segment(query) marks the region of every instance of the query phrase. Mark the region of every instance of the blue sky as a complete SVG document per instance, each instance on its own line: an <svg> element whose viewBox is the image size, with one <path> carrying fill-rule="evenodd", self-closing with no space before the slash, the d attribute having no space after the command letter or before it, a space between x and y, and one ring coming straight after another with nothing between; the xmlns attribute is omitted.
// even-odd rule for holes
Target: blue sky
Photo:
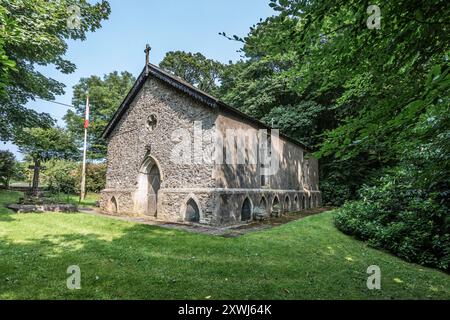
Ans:
<svg viewBox="0 0 450 320"><path fill-rule="evenodd" d="M252 25L258 22L260 18L265 18L276 13L268 6L268 0L110 0L111 10L110 18L102 24L102 28L93 33L89 33L86 41L70 41L66 58L76 64L77 69L74 73L67 75L62 74L50 66L40 69L44 74L66 84L66 95L56 97L56 101L71 104L72 94L72 88L80 78L92 75L103 75L112 71L128 71L137 76L144 66L145 60L144 48L146 43L151 44L150 62L157 65L168 51L181 50L193 52L200 52L209 58L215 59L225 63L239 59L241 54L235 52L241 48L239 43L229 40L217 34L224 31L229 35L236 34L240 36L246 35ZM68 108L39 100L30 102L27 106L41 112L48 112L57 120L59 125L64 126L62 119ZM18 159L22 158L13 144L0 144L0 149L5 149L13 151Z"/></svg>

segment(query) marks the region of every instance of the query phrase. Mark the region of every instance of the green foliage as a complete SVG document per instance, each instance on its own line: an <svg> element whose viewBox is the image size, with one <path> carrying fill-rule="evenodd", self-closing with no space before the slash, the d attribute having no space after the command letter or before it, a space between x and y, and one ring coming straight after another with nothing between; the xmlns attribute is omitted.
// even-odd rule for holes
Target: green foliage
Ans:
<svg viewBox="0 0 450 320"><path fill-rule="evenodd" d="M10 77L12 72L18 70L14 67L16 66L15 62L8 57L4 48L5 44L5 28L1 27L5 25L7 20L6 11L5 7L0 6L0 96L4 95L6 86L9 82Z"/></svg>
<svg viewBox="0 0 450 320"><path fill-rule="evenodd" d="M210 59L208 59L200 53L187 53L183 51L172 51L167 53L163 60L159 64L160 67L181 78L190 83L199 89L214 95L216 93L224 66L220 62Z"/></svg>
<svg viewBox="0 0 450 320"><path fill-rule="evenodd" d="M389 121L388 125L397 126L398 133L396 137L392 137L392 148L399 154L400 164L395 171L384 176L373 186L363 188L361 192L361 200L344 205L338 212L335 223L339 229L367 241L373 246L386 249L407 260L448 270L450 262L450 162L450 119L448 95L449 89L449 69L433 68L428 78L425 90L420 99L412 101L395 117ZM405 121L412 122L406 126Z"/></svg>
<svg viewBox="0 0 450 320"><path fill-rule="evenodd" d="M295 107L305 99L294 89L295 81L288 72L297 64L297 58L292 54L283 54L270 57L255 57L245 61L240 61L235 64L226 66L225 70L222 77L222 85L219 90L219 97L227 103L257 118L261 119L268 115L273 108L286 108Z"/></svg>
<svg viewBox="0 0 450 320"><path fill-rule="evenodd" d="M15 162L16 163L14 154L12 152L8 151L0 150L0 182L4 187L8 187L11 179L15 174L16 168Z"/></svg>
<svg viewBox="0 0 450 320"><path fill-rule="evenodd" d="M86 191L91 192L98 193L105 188L106 180L106 171L107 167L106 163L88 163L86 169ZM80 179L81 181L81 169L79 172Z"/></svg>
<svg viewBox="0 0 450 320"><path fill-rule="evenodd" d="M72 73L75 69L75 65L64 58L67 50L67 40L85 40L88 32L92 32L100 28L101 21L108 18L110 11L109 4L103 0L97 4L92 4L85 0L64 0L58 1L36 0L31 1L23 0L0 0L0 118L9 120L0 122L0 140L14 140L16 134L26 127L49 127L54 123L49 114L36 112L25 107L28 101L36 97L53 100L56 95L64 94L64 85L56 80L47 77L36 70L36 66L54 65L62 73ZM81 23L80 28L71 29L66 21L72 13L68 9L68 5L78 5L81 13Z"/></svg>
<svg viewBox="0 0 450 320"><path fill-rule="evenodd" d="M449 42L450 14L446 1L438 0L417 2L380 0L376 3L381 10L381 29L369 29L366 24L370 14L366 11L369 4L354 0L335 1L323 0L306 1L286 0L270 0L269 5L278 13L251 27L247 37L224 37L244 43L242 51L246 59L225 67L219 91L220 98L305 143L319 147L316 154L320 159L320 177L324 203L341 206L346 200L357 198L360 187L366 185L361 192L363 199L344 206L336 220L339 227L409 260L444 268L448 267L448 223L450 164ZM383 176L388 168L396 168L394 177Z"/></svg>
<svg viewBox="0 0 450 320"><path fill-rule="evenodd" d="M47 184L48 188L53 192L71 194L75 194L79 188L80 181L78 173L80 165L77 162L59 159L52 159L44 163L46 169L42 175L42 181Z"/></svg>
<svg viewBox="0 0 450 320"><path fill-rule="evenodd" d="M7 205L15 203L18 203L19 199L24 195L22 194L24 193L15 191L5 190L0 189L0 214L9 214L14 212L11 210L6 208ZM4 215L0 217L0 221L8 221L4 219Z"/></svg>
<svg viewBox="0 0 450 320"><path fill-rule="evenodd" d="M79 83L74 86L74 95L72 102L76 109L75 111L69 110L64 118L66 122L68 130L75 136L80 147L84 139L84 125L86 97L88 91L89 92L90 110L90 119L88 141L89 145L88 152L88 158L93 159L102 159L106 157L106 143L101 136L104 129L114 113L131 88L136 79L128 72L123 72L119 73L116 71L106 75L102 78L95 76L80 79Z"/></svg>
<svg viewBox="0 0 450 320"><path fill-rule="evenodd" d="M324 205L331 206L342 206L345 202L347 200L352 198L352 192L349 186L343 183L339 183L331 179L320 180L320 190L323 196L322 201Z"/></svg>
<svg viewBox="0 0 450 320"><path fill-rule="evenodd" d="M76 205L78 207L96 207L98 203L99 199L99 195L97 194L91 193L87 193L85 199L81 201L80 202L80 198L79 194L56 193L56 191L52 191L54 192L49 194L50 200L54 203L64 203Z"/></svg>
<svg viewBox="0 0 450 320"><path fill-rule="evenodd" d="M289 105L272 108L270 112L262 118L262 120L273 127L278 129L290 136L295 137L302 142L308 145L315 145L319 140L319 135L321 132L321 121L323 114L325 111L325 107L312 101L305 101L295 105Z"/></svg>
<svg viewBox="0 0 450 320"><path fill-rule="evenodd" d="M414 119L415 123L404 128L395 142L394 146L401 155L401 159L403 163L409 164L416 167L414 185L424 190L438 194L441 201L445 202L448 207L450 207L450 160L450 103L449 99L450 87L450 63L444 68L433 68L428 77L426 89L420 100L417 100L410 103L408 108L402 111L398 117L414 117L411 115L412 109L421 109L420 115Z"/></svg>
<svg viewBox="0 0 450 320"><path fill-rule="evenodd" d="M397 169L393 172L382 177L375 186L361 188L361 200L347 203L337 211L335 219L336 226L345 233L350 234L367 241L372 246L388 250L406 260L443 269L448 271L450 264L450 213L449 208L441 203L437 195L420 189L415 186L415 168L405 166Z"/></svg>
<svg viewBox="0 0 450 320"><path fill-rule="evenodd" d="M46 169L42 175L42 181L47 184L49 189L54 193L75 194L80 194L81 168L82 170L81 164L77 162L59 159L53 159L44 163ZM86 190L89 192L99 193L105 187L106 179L106 163L88 163L86 167Z"/></svg>
<svg viewBox="0 0 450 320"><path fill-rule="evenodd" d="M270 6L278 13L251 27L248 35L244 37L226 37L244 43L242 51L246 59L225 68L219 93L221 99L256 117L276 126L300 141L320 147L316 155L320 157L321 178L339 189L349 189L346 193L351 199L362 184L369 182L380 168L397 165L403 156L403 151L411 148L411 136L416 135L411 130L419 118L425 116L430 102L442 99L440 108L448 111L448 84L447 71L449 44L449 11L444 0L423 1L411 6L408 1L377 1L382 16L380 29L369 29L366 24L370 14L366 12L368 5L355 0L336 1L320 0L310 1L270 0ZM430 130L429 137L435 134ZM329 198L333 195L323 195Z"/></svg>
<svg viewBox="0 0 450 320"><path fill-rule="evenodd" d="M73 138L66 130L56 127L46 129L40 128L26 128L17 136L16 141L20 151L30 157L35 161L46 161L55 158L66 159L76 159L79 155L79 151L76 146Z"/></svg>

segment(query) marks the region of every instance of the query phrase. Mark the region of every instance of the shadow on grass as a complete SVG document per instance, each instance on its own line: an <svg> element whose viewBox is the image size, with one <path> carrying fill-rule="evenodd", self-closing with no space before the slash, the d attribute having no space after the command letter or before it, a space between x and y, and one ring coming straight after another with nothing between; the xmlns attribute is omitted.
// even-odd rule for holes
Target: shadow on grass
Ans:
<svg viewBox="0 0 450 320"><path fill-rule="evenodd" d="M238 270L246 273L263 267L269 275L277 272L278 268L262 261L247 263L234 253L225 253L228 257L224 258L224 248L209 237L148 226L135 225L126 229L124 235L111 239L106 239L103 235L74 233L58 235L46 235L40 238L28 239L19 242L13 241L8 237L0 238L1 265L0 298L63 299L67 298L108 299L122 298L129 299L203 299L215 292L215 298L224 297L233 297L236 293L240 296L249 294L234 292L235 282L219 296L218 292L222 291L220 283L228 282L227 275L231 280L235 277L229 270ZM66 288L67 268L71 265L79 265L82 273L82 290L71 291ZM252 286L264 286L262 282L256 281ZM208 240L213 241L209 245L205 245Z"/></svg>
<svg viewBox="0 0 450 320"><path fill-rule="evenodd" d="M10 214L0 213L0 222L8 222L15 221L15 220L12 215L13 214Z"/></svg>
<svg viewBox="0 0 450 320"><path fill-rule="evenodd" d="M3 222L14 221L15 219L13 216L14 212L6 207L6 206L10 204L17 203L19 199L23 194L21 192L17 192L6 190L4 190L0 189L0 222L3 221Z"/></svg>
<svg viewBox="0 0 450 320"><path fill-rule="evenodd" d="M448 298L448 290L443 292L444 278L438 272L435 278L428 274L417 272L411 266L376 251L360 246L353 250L349 245L355 242L340 234L330 234L329 239L313 233L308 224L312 225L314 230L320 230L320 225L307 220L306 227L297 222L272 230L230 239L115 221L105 218L90 217L79 214L47 222L51 231L55 223L59 230L45 232L41 235L25 235L14 238L8 235L0 237L0 298L37 299L204 299L208 297L215 299L330 299L342 298L357 299L426 298ZM377 261L381 264L384 274L397 274L403 280L415 278L419 284L383 282L384 291L366 290L367 266ZM81 290L70 290L66 288L67 268L72 265L78 265L81 269ZM37 226L51 215L39 217L30 217ZM343 248L339 247L336 240L343 241Z"/></svg>

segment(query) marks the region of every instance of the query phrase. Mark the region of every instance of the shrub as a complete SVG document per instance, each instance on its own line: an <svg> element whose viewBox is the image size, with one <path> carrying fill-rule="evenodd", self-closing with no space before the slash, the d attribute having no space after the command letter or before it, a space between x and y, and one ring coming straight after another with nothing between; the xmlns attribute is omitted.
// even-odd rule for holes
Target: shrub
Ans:
<svg viewBox="0 0 450 320"><path fill-rule="evenodd" d="M44 164L46 168L43 172L42 182L47 184L50 190L54 192L61 192L69 194L77 194L80 192L81 172L82 167L80 163L71 161L55 159L48 161ZM86 191L98 193L104 188L106 180L106 164L93 164L91 163L86 165Z"/></svg>
<svg viewBox="0 0 450 320"><path fill-rule="evenodd" d="M344 204L346 200L351 199L351 191L349 186L345 184L339 183L330 179L320 181L320 189L322 193L322 201L324 205L336 206L340 206Z"/></svg>
<svg viewBox="0 0 450 320"><path fill-rule="evenodd" d="M105 187L106 179L106 170L107 166L106 163L102 163L98 164L91 163L87 164L86 171L86 191L98 193ZM81 169L79 172L80 180L81 178Z"/></svg>
<svg viewBox="0 0 450 320"><path fill-rule="evenodd" d="M8 187L11 179L15 174L15 158L13 153L9 151L1 150L0 151L0 184L4 186L4 187Z"/></svg>
<svg viewBox="0 0 450 320"><path fill-rule="evenodd" d="M47 168L43 172L42 178L42 182L47 184L49 189L53 192L60 192L70 194L76 193L77 189L77 185L81 182L79 181L77 176L77 172L79 165L77 162L62 160L53 159L48 161L43 165Z"/></svg>
<svg viewBox="0 0 450 320"><path fill-rule="evenodd" d="M347 234L353 235L362 240L366 240L373 247L385 249L408 261L439 268L445 270L449 270L450 256L450 234L449 230L450 222L449 208L434 194L413 186L413 172L400 168L390 175L383 176L375 186L365 186L360 191L361 200L349 202L336 211L335 222L337 228Z"/></svg>

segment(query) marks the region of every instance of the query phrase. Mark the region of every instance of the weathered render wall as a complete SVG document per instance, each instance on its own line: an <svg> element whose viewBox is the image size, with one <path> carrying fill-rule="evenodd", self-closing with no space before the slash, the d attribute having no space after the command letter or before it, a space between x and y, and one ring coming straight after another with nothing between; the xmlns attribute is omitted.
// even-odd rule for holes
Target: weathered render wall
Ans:
<svg viewBox="0 0 450 320"><path fill-rule="evenodd" d="M158 218L170 221L183 221L181 212L184 199L191 193L190 188L210 188L215 186L212 177L212 166L203 164L184 164L171 161L172 150L180 143L180 135L172 137L174 131L184 129L190 136L193 144L194 121L202 121L204 131L213 131L216 116L211 109L202 105L188 96L177 91L159 80L150 77L136 97L111 134L108 143L108 163L106 187L102 194L101 208L108 211L113 211L111 201L113 196L117 202L117 212L121 214L144 214L144 209L137 204L136 197L143 196L138 194L138 176L143 162L148 154L158 161L161 177L161 186L158 196ZM211 202L208 196L200 193L196 195L204 213L202 219L206 224L211 218L205 214L212 215ZM155 115L157 122L153 132L149 130L147 124L150 115Z"/></svg>
<svg viewBox="0 0 450 320"><path fill-rule="evenodd" d="M277 173L266 177L266 185L261 185L261 165L258 151L257 156L258 164L227 164L225 155L227 151L232 155L232 159L236 161L238 148L237 144L231 145L224 141L223 164L214 166L214 176L219 193L220 204L218 208L219 224L233 224L241 221L242 206L246 198L250 200L253 208L258 207L264 209L269 216L276 210L272 207L276 198L279 202L281 211L292 211L319 206L321 202L321 195L318 188L318 164L317 160L300 147L280 137L277 141L272 142L279 165ZM227 137L227 130L234 129L242 133L246 131L251 135L258 138L258 127L240 121L237 117L224 113L220 113L216 121L216 127L223 137ZM246 146L250 148L251 140L246 140ZM248 155L244 159L249 160Z"/></svg>
<svg viewBox="0 0 450 320"><path fill-rule="evenodd" d="M259 178L260 169L258 164L238 164L238 156L237 152L242 150L237 144L237 140L235 138L230 145L227 142L227 138L229 134L227 136L227 130L234 130L237 135L241 138L243 137L239 134L245 131L250 132L249 136L252 136L256 138L256 145L258 145L258 138L257 140L258 129L231 116L220 113L216 120L216 129L221 137L223 137L223 150L221 153L221 159L223 164L216 164L214 167L214 172L213 176L215 179L217 188L259 188L260 185ZM243 150L245 161L249 161L248 150ZM244 139L246 148L250 146L251 142L248 137ZM231 155L231 164L227 164L227 152ZM240 132L237 130L243 130Z"/></svg>

